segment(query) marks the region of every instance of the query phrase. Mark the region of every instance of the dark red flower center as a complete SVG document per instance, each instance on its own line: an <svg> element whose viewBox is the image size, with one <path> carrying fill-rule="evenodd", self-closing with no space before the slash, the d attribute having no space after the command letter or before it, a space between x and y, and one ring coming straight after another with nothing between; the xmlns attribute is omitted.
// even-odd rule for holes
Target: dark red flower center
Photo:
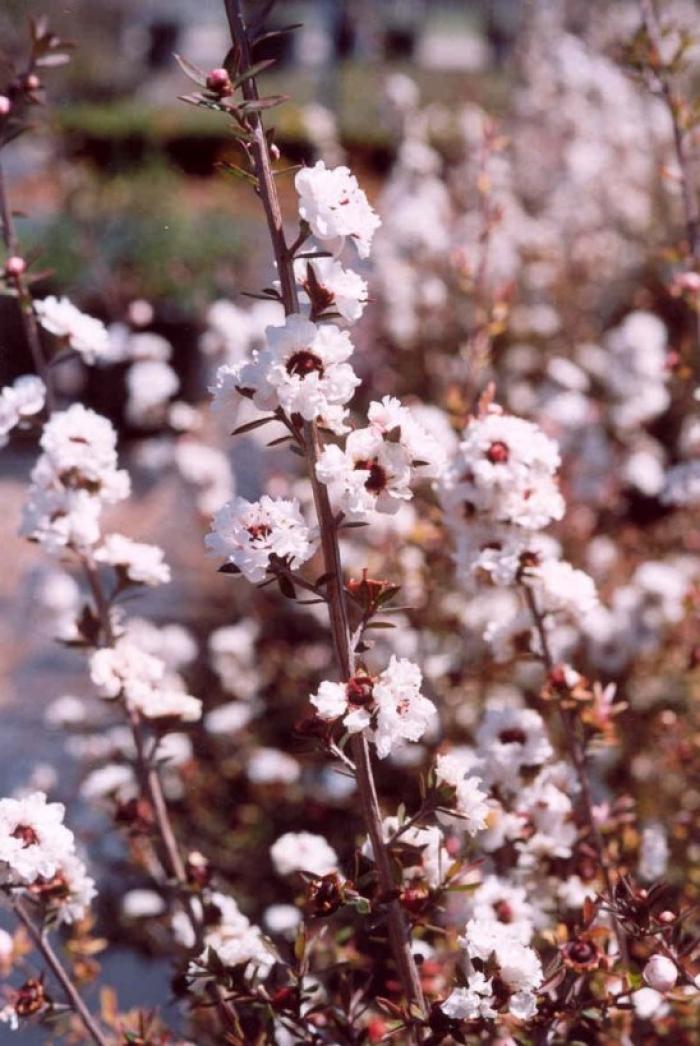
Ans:
<svg viewBox="0 0 700 1046"><path fill-rule="evenodd" d="M523 744L526 742L526 735L522 729L516 727L512 727L501 731L498 736L499 741L504 744L514 743Z"/></svg>
<svg viewBox="0 0 700 1046"><path fill-rule="evenodd" d="M33 826L21 824L16 826L16 827L12 833L12 836L22 841L25 848L39 843L39 838Z"/></svg>
<svg viewBox="0 0 700 1046"><path fill-rule="evenodd" d="M502 899L495 902L492 906L497 917L500 922L507 924L513 922L514 914L512 907L507 900Z"/></svg>
<svg viewBox="0 0 700 1046"><path fill-rule="evenodd" d="M379 463L377 458L360 460L355 463L355 470L369 471L369 476L365 483L365 487L370 493L377 494L386 488L387 481L387 476L383 467Z"/></svg>
<svg viewBox="0 0 700 1046"><path fill-rule="evenodd" d="M360 706L368 705L373 699L373 684L372 680L369 676L359 675L351 678L346 685L346 693L349 704Z"/></svg>
<svg viewBox="0 0 700 1046"><path fill-rule="evenodd" d="M250 535L252 540L264 539L270 536L271 532L271 527L263 523L253 525L247 528L247 530Z"/></svg>
<svg viewBox="0 0 700 1046"><path fill-rule="evenodd" d="M489 461L494 464L501 463L506 463L509 459L510 454L508 446L503 441L494 441L487 450L486 456Z"/></svg>
<svg viewBox="0 0 700 1046"><path fill-rule="evenodd" d="M300 350L292 355L287 362L286 368L288 373L303 378L314 372L323 375L324 371L323 364L319 357L308 350Z"/></svg>

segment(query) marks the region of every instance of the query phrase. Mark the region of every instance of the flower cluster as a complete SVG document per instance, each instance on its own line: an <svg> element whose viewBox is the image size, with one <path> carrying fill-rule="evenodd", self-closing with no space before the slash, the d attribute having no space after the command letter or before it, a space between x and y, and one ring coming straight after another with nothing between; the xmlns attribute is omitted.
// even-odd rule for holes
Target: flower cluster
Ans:
<svg viewBox="0 0 700 1046"><path fill-rule="evenodd" d="M32 472L32 483L24 513L21 532L31 539L39 542L51 553L66 547L81 549L94 545L100 538L100 517L103 506L116 503L128 496L130 485L128 473L117 466L116 434L109 420L80 404L74 404L66 410L54 414L45 425L40 441L42 452Z"/></svg>
<svg viewBox="0 0 700 1046"><path fill-rule="evenodd" d="M411 484L422 478L439 475L445 464L445 454L437 441L412 415L411 411L394 398L386 396L382 401L370 404L368 415L369 426L349 433L343 449L335 445L325 446L316 467L317 478L331 487L334 502L351 520L364 521L375 511L396 512L402 503L412 498Z"/></svg>
<svg viewBox="0 0 700 1046"><path fill-rule="evenodd" d="M299 213L302 219L308 223L314 236L327 248L335 252L341 248L346 237L352 239L361 258L368 258L374 233L382 222L369 204L354 175L344 165L329 170L323 161L318 161L313 167L300 170L295 177L295 187L299 196Z"/></svg>
<svg viewBox="0 0 700 1046"><path fill-rule="evenodd" d="M45 793L37 792L20 799L7 798L0 800L0 885L11 892L24 891L48 907L58 921L69 923L82 918L96 892L94 882L87 874L84 864L76 853L74 835L63 823L65 809L61 803L48 803Z"/></svg>
<svg viewBox="0 0 700 1046"><path fill-rule="evenodd" d="M60 344L77 352L87 364L92 364L104 357L109 357L110 348L108 331L102 322L80 311L69 299L52 296L34 302L34 309L39 322L42 327L57 338Z"/></svg>
<svg viewBox="0 0 700 1046"><path fill-rule="evenodd" d="M521 586L533 601L535 611L545 617L582 624L599 603L594 581L583 571L560 559L557 543L538 532L564 515L564 501L555 478L561 460L556 445L533 423L508 415L493 404L468 424L458 450L442 480L442 495L446 521L455 535L456 557L459 573L472 588L483 580L500 587ZM534 624L531 607L515 611L509 619L490 622L484 633L499 661L513 657L521 642L538 649L539 636L528 636Z"/></svg>
<svg viewBox="0 0 700 1046"><path fill-rule="evenodd" d="M101 696L108 699L123 698L129 708L139 712L148 719L179 719L185 721L198 720L201 716L202 705L200 700L188 694L180 677L174 671L168 671L165 661L149 653L125 636L116 641L113 646L100 648L93 653L90 660L90 675Z"/></svg>
<svg viewBox="0 0 700 1046"><path fill-rule="evenodd" d="M376 678L360 672L345 683L323 682L311 700L319 718L331 722L341 719L345 729L352 734L366 729L379 757L384 759L406 740L416 742L422 738L437 713L434 704L420 692L422 677L419 667L408 660L393 656L388 666Z"/></svg>

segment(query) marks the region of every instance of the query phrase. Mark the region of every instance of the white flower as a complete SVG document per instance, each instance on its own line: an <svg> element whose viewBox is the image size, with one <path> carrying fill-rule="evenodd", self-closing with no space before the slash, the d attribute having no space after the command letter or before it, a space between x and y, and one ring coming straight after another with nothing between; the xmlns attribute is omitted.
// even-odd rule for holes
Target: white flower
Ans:
<svg viewBox="0 0 700 1046"><path fill-rule="evenodd" d="M661 494L661 501L665 504L685 506L691 506L700 502L700 460L695 459L690 461L681 463L672 467L666 474L664 488Z"/></svg>
<svg viewBox="0 0 700 1046"><path fill-rule="evenodd" d="M343 725L348 732L355 733L369 727L369 737L375 744L380 758L385 758L404 740L419 741L436 713L435 705L420 693L422 678L419 667L408 660L392 656L389 666L376 678L359 672L346 683L323 682L311 700L320 718L329 721L343 717Z"/></svg>
<svg viewBox="0 0 700 1046"><path fill-rule="evenodd" d="M468 897L469 909L472 916L481 922L492 919L507 926L522 944L529 944L533 936L536 911L528 901L525 887L515 885L495 875L488 875L478 887Z"/></svg>
<svg viewBox="0 0 700 1046"><path fill-rule="evenodd" d="M67 854L61 862L56 873L58 880L56 884L56 892L53 896L50 888L42 893L42 897L55 913L58 921L70 924L83 918L97 892L94 880L88 875L84 862L74 854Z"/></svg>
<svg viewBox="0 0 700 1046"><path fill-rule="evenodd" d="M127 795L134 794L136 790L136 782L133 769L126 764L108 763L106 765L97 767L88 774L80 786L80 796L89 801L93 801L115 795L122 799Z"/></svg>
<svg viewBox="0 0 700 1046"><path fill-rule="evenodd" d="M154 918L166 912L166 905L160 893L149 889L136 888L126 892L121 901L121 911L123 916L128 919Z"/></svg>
<svg viewBox="0 0 700 1046"><path fill-rule="evenodd" d="M118 533L112 533L105 538L101 547L95 551L94 556L96 560L122 569L130 580L152 586L170 582L170 567L163 561L164 553L160 547L134 541Z"/></svg>
<svg viewBox="0 0 700 1046"><path fill-rule="evenodd" d="M515 997L511 1011L516 1016L531 1015L533 1003L521 993L531 995L537 991L543 980L542 965L536 952L519 940L517 931L506 924L489 919L470 919L460 942L471 959L477 958L484 962L492 960L497 964L500 978Z"/></svg>
<svg viewBox="0 0 700 1046"><path fill-rule="evenodd" d="M661 878L665 874L669 856L669 848L665 828L659 823L654 823L643 828L641 842L638 871L640 878L649 881Z"/></svg>
<svg viewBox="0 0 700 1046"><path fill-rule="evenodd" d="M416 412L420 411L425 419L441 427L444 418L435 418L430 409L420 405L415 410L405 406L395 397L385 396L382 400L370 403L368 410L368 418L370 425L405 448L410 456L413 466L421 476L436 476L441 474L446 466L447 458L446 450L431 430L416 417Z"/></svg>
<svg viewBox="0 0 700 1046"><path fill-rule="evenodd" d="M284 326L266 328L267 346L260 355L256 365L261 377L260 391L254 398L255 404L264 409L279 405L287 415L298 414L308 421L319 420L338 433L346 431L344 420L346 413L345 407L360 381L347 361L353 353L353 346L348 333L331 324L317 326L297 313L287 317ZM241 371L241 380L245 383L246 373L245 368Z"/></svg>
<svg viewBox="0 0 700 1046"><path fill-rule="evenodd" d="M282 935L288 938L293 939L302 917L300 911L293 904L273 904L266 908L263 917L264 922L269 932Z"/></svg>
<svg viewBox="0 0 700 1046"><path fill-rule="evenodd" d="M253 711L249 705L240 701L232 701L219 706L206 714L204 722L205 729L211 734L233 734L245 728L253 716Z"/></svg>
<svg viewBox="0 0 700 1046"><path fill-rule="evenodd" d="M455 805L460 817L459 821L468 833L473 836L486 827L486 819L490 810L487 793L482 790L480 778L469 774L476 760L472 758L465 758L456 753L446 753L437 756L435 771L437 780L456 788Z"/></svg>
<svg viewBox="0 0 700 1046"><path fill-rule="evenodd" d="M673 989L678 978L678 970L675 963L665 955L656 954L649 959L644 967L642 975L645 982L648 986L658 992L665 993Z"/></svg>
<svg viewBox="0 0 700 1046"><path fill-rule="evenodd" d="M568 613L575 621L583 621L590 612L597 608L599 600L593 579L583 571L575 568L566 561L553 559L544 561L526 570L523 575L523 581L534 590L539 610L544 613Z"/></svg>
<svg viewBox="0 0 700 1046"><path fill-rule="evenodd" d="M127 697L132 692L144 687L150 688L162 682L165 671L165 665L161 660L141 650L137 645L125 638L121 638L111 647L102 648L95 651L90 660L90 675L101 696L108 698L116 698L123 692Z"/></svg>
<svg viewBox="0 0 700 1046"><path fill-rule="evenodd" d="M371 733L379 758L386 758L403 740L416 741L421 739L436 713L435 705L420 693L422 677L419 667L406 659L398 659L392 655L389 665L376 679L373 686L373 698L376 705L376 725Z"/></svg>
<svg viewBox="0 0 700 1046"><path fill-rule="evenodd" d="M20 534L38 542L50 553L60 553L66 546L80 549L89 548L100 539L100 518L102 510L102 501L83 490L48 489L39 485L32 485L30 489L29 498L23 507Z"/></svg>
<svg viewBox="0 0 700 1046"><path fill-rule="evenodd" d="M189 965L189 974L194 975L207 967L207 954L210 949L216 953L220 961L227 966L246 966L246 976L266 976L277 958L277 952L258 927L250 923L232 898L218 892L213 892L206 897L207 913L207 927L204 939L204 948L199 958ZM194 939L191 924L182 912L173 917L173 929L184 947L193 947ZM202 984L202 977L196 977L191 986L196 992ZM199 903L196 899L195 906L199 912Z"/></svg>
<svg viewBox="0 0 700 1046"><path fill-rule="evenodd" d="M538 767L552 757L553 751L542 716L531 709L520 708L498 703L487 707L484 717L476 732L477 747L484 760L484 773L487 780L505 787L518 787L520 770L525 767Z"/></svg>
<svg viewBox="0 0 700 1046"><path fill-rule="evenodd" d="M316 543L303 517L297 500L273 499L265 494L258 502L250 502L240 496L223 506L215 515L211 532L206 536L205 543L212 554L225 557L228 562L236 566L252 584L265 580L272 556L287 561L291 567L297 568L314 554Z"/></svg>
<svg viewBox="0 0 700 1046"><path fill-rule="evenodd" d="M521 580L526 570L552 556L556 549L556 543L545 535L507 524L500 524L477 517L474 522L466 522L456 529L456 544L455 557L460 576L472 586L474 579L480 579L486 576L495 585L507 587Z"/></svg>
<svg viewBox="0 0 700 1046"><path fill-rule="evenodd" d="M366 281L357 273L352 270L346 269L335 259L325 257L312 260L302 259L295 260L294 269L297 283L307 292L306 296L317 307L322 304L324 312L337 312L347 323L352 323L359 319L367 301L368 290Z"/></svg>
<svg viewBox="0 0 700 1046"><path fill-rule="evenodd" d="M372 511L396 512L402 503L412 498L410 486L412 476L411 456L402 445L384 440L381 433L370 427L353 431L347 438L344 452L336 445L325 446L315 469L320 482L333 485L335 495L334 500L346 514L356 520L364 520Z"/></svg>
<svg viewBox="0 0 700 1046"><path fill-rule="evenodd" d="M299 195L299 211L301 218L308 222L315 237L322 241L330 241L334 245L342 246L343 240L347 237L354 239L360 258L368 257L373 234L382 222L369 204L365 194L359 187L357 180L345 166L328 169L323 161L318 161L314 167L301 169L295 176L295 187Z"/></svg>
<svg viewBox="0 0 700 1046"><path fill-rule="evenodd" d="M643 1020L648 1020L663 1017L669 1012L669 1006L663 994L651 988L641 988L633 993L631 997L636 1016Z"/></svg>
<svg viewBox="0 0 700 1046"><path fill-rule="evenodd" d="M490 979L486 979L481 972L473 972L468 979L468 987L455 988L439 1007L447 1017L456 1020L492 1019L498 1015L491 1005L493 1001Z"/></svg>
<svg viewBox="0 0 700 1046"><path fill-rule="evenodd" d="M323 837L307 832L288 832L276 840L269 852L276 871L279 875L287 875L300 870L319 876L323 876L332 872L338 872L338 856Z"/></svg>
<svg viewBox="0 0 700 1046"><path fill-rule="evenodd" d="M291 784L297 781L302 773L298 761L281 750L267 747L262 747L255 750L247 765L247 774L250 781L256 784L278 783Z"/></svg>
<svg viewBox="0 0 700 1046"><path fill-rule="evenodd" d="M555 474L560 462L557 446L535 424L506 414L494 406L489 412L472 420L467 427L450 475L446 479L444 493L445 506L454 518L472 519L477 514L486 515L495 521L512 524L527 529L536 530L563 516L564 503L556 485Z"/></svg>
<svg viewBox="0 0 700 1046"><path fill-rule="evenodd" d="M174 369L165 361L156 359L144 359L136 361L129 369L126 380L128 395L126 410L128 419L135 425L147 425L153 420L160 421L162 409L180 388L180 381Z"/></svg>
<svg viewBox="0 0 700 1046"><path fill-rule="evenodd" d="M126 689L126 695L130 706L136 709L148 719L177 718L185 722L192 722L197 721L201 718L202 710L202 702L198 699L176 687L158 685L154 686L131 683Z"/></svg>
<svg viewBox="0 0 700 1046"><path fill-rule="evenodd" d="M110 356L110 345L108 331L102 322L83 313L66 298L58 298L51 296L41 300L34 300L34 308L38 321L43 328L65 342L82 356L86 363L92 363L104 356Z"/></svg>
<svg viewBox="0 0 700 1046"><path fill-rule="evenodd" d="M3 388L0 392L0 447L6 444L9 433L22 419L29 417L42 411L45 403L46 389L42 380L37 375L25 374L15 379L14 383Z"/></svg>
<svg viewBox="0 0 700 1046"><path fill-rule="evenodd" d="M11 885L40 885L53 879L74 855L74 835L63 823L64 809L63 804L47 803L45 793L37 792L20 799L0 799L0 882Z"/></svg>
<svg viewBox="0 0 700 1046"><path fill-rule="evenodd" d="M65 485L99 484L116 469L117 461L116 449L117 435L110 421L77 402L64 411L54 413L45 425L40 442L46 462Z"/></svg>

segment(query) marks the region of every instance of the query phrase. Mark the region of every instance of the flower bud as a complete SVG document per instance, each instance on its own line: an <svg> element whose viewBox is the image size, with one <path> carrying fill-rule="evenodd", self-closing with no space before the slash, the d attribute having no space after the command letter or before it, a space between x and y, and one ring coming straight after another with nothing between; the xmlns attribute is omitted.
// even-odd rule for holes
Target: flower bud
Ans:
<svg viewBox="0 0 700 1046"><path fill-rule="evenodd" d="M206 857L197 851L192 851L187 855L186 866L186 872L187 880L189 885L200 889L208 885L211 879L212 873L210 865Z"/></svg>
<svg viewBox="0 0 700 1046"><path fill-rule="evenodd" d="M643 979L648 986L659 992L664 993L669 991L675 986L679 972L674 962L666 956L657 954L651 957L645 966L643 972Z"/></svg>
<svg viewBox="0 0 700 1046"><path fill-rule="evenodd" d="M27 268L26 261L22 258L18 256L10 256L5 263L5 274L9 277L17 277L23 275Z"/></svg>
<svg viewBox="0 0 700 1046"><path fill-rule="evenodd" d="M225 68L217 68L210 71L206 79L206 86L212 92L222 97L232 94L232 88L228 72Z"/></svg>
<svg viewBox="0 0 700 1046"><path fill-rule="evenodd" d="M42 85L38 75L31 73L25 76L23 83L24 90L28 92L34 92L40 89Z"/></svg>
<svg viewBox="0 0 700 1046"><path fill-rule="evenodd" d="M0 116L5 116L9 114L11 110L12 104L9 98L4 95L0 95Z"/></svg>

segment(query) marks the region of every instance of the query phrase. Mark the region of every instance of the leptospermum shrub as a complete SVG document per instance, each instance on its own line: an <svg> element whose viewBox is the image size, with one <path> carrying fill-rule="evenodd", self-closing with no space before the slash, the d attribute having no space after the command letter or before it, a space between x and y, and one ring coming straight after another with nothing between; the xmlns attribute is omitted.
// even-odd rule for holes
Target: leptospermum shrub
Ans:
<svg viewBox="0 0 700 1046"><path fill-rule="evenodd" d="M0 1016L8 1030L43 1021L48 1037L111 1043L581 1043L694 1041L698 1018L697 857L697 635L697 424L692 407L700 278L698 202L691 161L698 110L684 92L694 56L680 5L672 31L650 3L625 9L626 47L610 48L620 29L614 11L573 35L535 5L516 70L513 110L498 124L472 104L456 112L423 106L412 80L394 75L385 88L397 143L397 159L375 204L343 163L329 114L308 114L325 158L290 172L280 157L266 115L282 99L260 95L255 45L266 29L226 0L232 46L221 68L205 72L179 59L195 88L183 101L221 114L241 146L241 166L225 166L256 195L269 248L269 284L248 305L213 303L199 349L211 373L212 415L248 457L240 494L221 448L205 441L208 411L181 400L168 342L151 331L153 308L138 300L109 328L60 295L36 297L3 181L4 291L16 300L34 367L0 394L2 438L17 428L35 432L39 445L19 530L55 563L40 595L61 640L84 656L93 702L57 695L46 719L70 730L69 746L85 767L81 797L96 804L123 842L122 934L172 962L174 996L123 1014L115 993L84 991L111 930L72 811L37 789L0 800L0 887L19 928L0 939L7 989ZM175 471L193 491L205 533L182 529L177 540L199 545L230 586L234 612L205 633L138 617L137 593L172 581L163 549L109 529L107 511L130 496L130 481L111 421L62 392L59 363L73 355L90 367L127 366L127 419L159 434L136 452L140 467ZM29 61L0 95L0 143L22 131L27 106L42 99L41 66L61 65L68 53L44 24L33 24ZM669 245L659 262L649 256L650 230ZM550 185L532 158L540 153L557 173ZM662 164L676 164L670 195L658 175Z"/></svg>

